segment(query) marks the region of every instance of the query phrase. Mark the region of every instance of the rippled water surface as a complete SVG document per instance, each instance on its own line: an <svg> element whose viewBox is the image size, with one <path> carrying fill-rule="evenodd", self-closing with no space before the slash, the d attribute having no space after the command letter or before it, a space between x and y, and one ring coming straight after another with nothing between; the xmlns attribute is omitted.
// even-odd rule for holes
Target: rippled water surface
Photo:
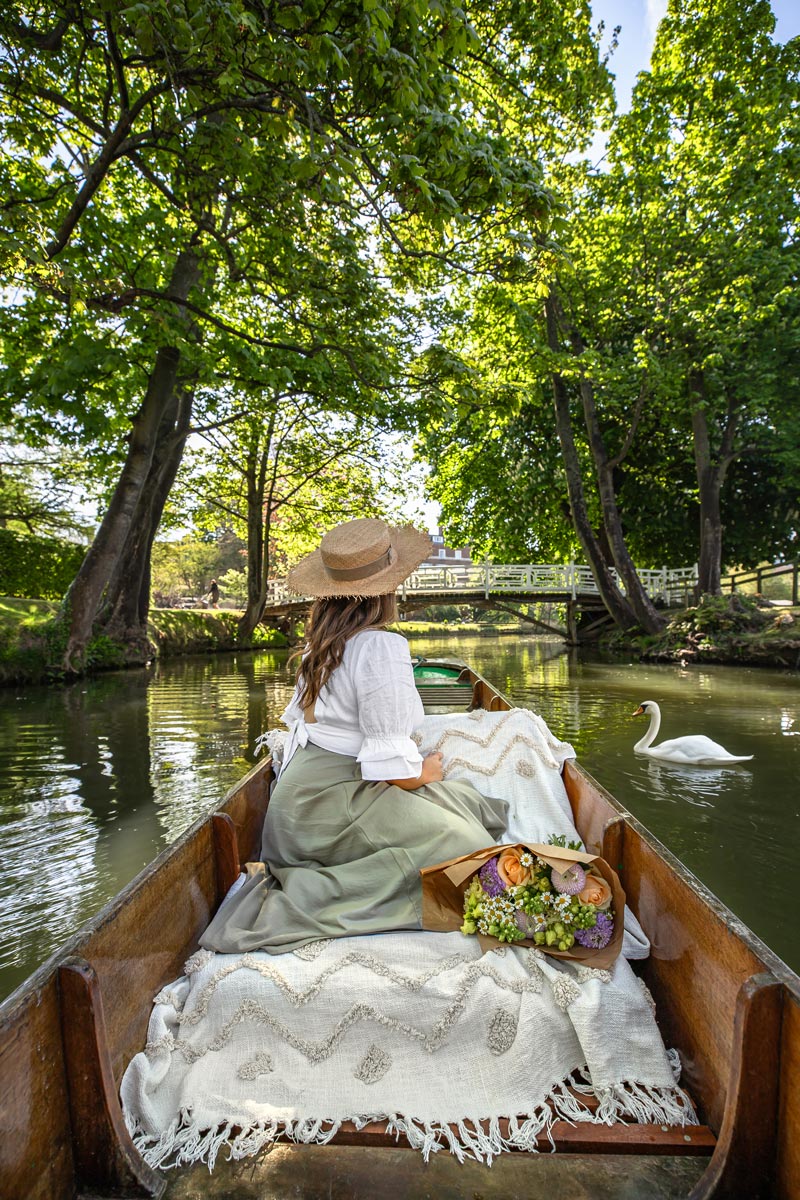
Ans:
<svg viewBox="0 0 800 1200"><path fill-rule="evenodd" d="M4 866L0 882L0 997L13 989L71 933L199 815L210 809L251 764L254 737L276 723L292 689L286 653L266 653L174 661L151 671L108 675L64 689L29 688L0 690L0 834ZM800 929L790 897L790 884L800 852L797 776L800 726L800 678L792 674L733 668L646 667L634 662L600 662L564 653L559 644L532 640L471 638L412 643L414 653L465 657L516 703L540 711L558 736L573 743L582 763L796 970L800 970ZM642 699L655 699L662 705L665 738L703 732L736 753L755 754L754 762L727 769L686 768L634 756L632 746L645 727L629 715Z"/></svg>

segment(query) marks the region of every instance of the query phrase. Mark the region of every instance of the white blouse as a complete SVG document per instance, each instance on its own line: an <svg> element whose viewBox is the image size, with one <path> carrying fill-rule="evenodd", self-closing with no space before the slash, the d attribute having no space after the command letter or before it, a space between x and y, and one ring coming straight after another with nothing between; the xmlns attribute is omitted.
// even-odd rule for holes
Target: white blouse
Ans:
<svg viewBox="0 0 800 1200"><path fill-rule="evenodd" d="M282 769L286 767L296 749L309 741L321 748L357 758L364 780L413 779L421 774L422 758L410 734L423 722L424 710L414 682L412 663L407 641L401 635L379 630L365 630L347 639L342 660L321 690L314 707L315 721L307 723L300 703L298 686L281 719L290 728L284 750Z"/></svg>

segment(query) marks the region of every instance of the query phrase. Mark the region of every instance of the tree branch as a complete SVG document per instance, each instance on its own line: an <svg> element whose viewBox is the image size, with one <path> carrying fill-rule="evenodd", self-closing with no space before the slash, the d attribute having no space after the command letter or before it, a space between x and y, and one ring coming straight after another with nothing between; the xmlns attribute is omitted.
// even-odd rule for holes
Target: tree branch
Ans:
<svg viewBox="0 0 800 1200"><path fill-rule="evenodd" d="M64 15L57 23L52 30L45 34L37 32L30 27L18 22L12 24L12 29L21 41L31 42L39 49L45 51L58 51L61 47L64 35L76 16L76 10L68 9Z"/></svg>
<svg viewBox="0 0 800 1200"><path fill-rule="evenodd" d="M122 109L126 112L130 107L129 96L124 68L111 18L107 16L105 22L108 44L108 51L113 67Z"/></svg>
<svg viewBox="0 0 800 1200"><path fill-rule="evenodd" d="M641 383L639 394L635 403L631 423L618 453L608 460L608 468L613 470L620 465L629 452L635 436L648 392L648 381L645 375Z"/></svg>
<svg viewBox="0 0 800 1200"><path fill-rule="evenodd" d="M48 101L74 117L89 129L100 137L108 136L108 130L76 106L70 99L54 89L45 86L36 82L26 98L29 102L34 98ZM13 84L17 78L10 72L0 72L0 83L11 93Z"/></svg>
<svg viewBox="0 0 800 1200"><path fill-rule="evenodd" d="M50 260L56 257L66 245L95 193L102 183L121 145L129 133L135 120L144 107L153 99L168 90L170 86L169 82L164 81L148 89L129 110L123 112L98 157L88 171L85 179L59 229L46 247L45 253Z"/></svg>

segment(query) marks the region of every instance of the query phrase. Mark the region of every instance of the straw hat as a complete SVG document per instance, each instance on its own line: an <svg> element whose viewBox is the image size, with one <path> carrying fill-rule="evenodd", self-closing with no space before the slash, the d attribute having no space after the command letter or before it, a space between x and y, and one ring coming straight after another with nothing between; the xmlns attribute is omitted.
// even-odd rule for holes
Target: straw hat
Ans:
<svg viewBox="0 0 800 1200"><path fill-rule="evenodd" d="M298 594L319 597L349 596L366 597L392 592L431 552L430 536L410 526L391 527L377 518L361 518L341 524L324 535L319 548L302 560L288 572L287 583L290 589Z"/></svg>

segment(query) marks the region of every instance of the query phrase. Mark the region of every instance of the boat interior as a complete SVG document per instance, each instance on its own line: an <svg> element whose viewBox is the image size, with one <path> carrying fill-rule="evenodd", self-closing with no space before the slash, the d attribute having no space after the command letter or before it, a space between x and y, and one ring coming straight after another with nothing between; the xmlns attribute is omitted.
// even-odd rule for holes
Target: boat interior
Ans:
<svg viewBox="0 0 800 1200"><path fill-rule="evenodd" d="M515 1195L582 1196L799 1197L800 1115L796 1081L800 1064L800 980L575 762L565 764L564 781L586 850L603 855L620 874L628 900L653 944L649 959L635 965L655 998L657 1019L666 1045L679 1049L683 1082L703 1123L688 1127L554 1123L555 1153L502 1155L490 1171L479 1164L460 1164L441 1152L427 1166L376 1122L360 1130L343 1127L329 1146L277 1146L260 1163L219 1164L212 1177L204 1167L163 1175L142 1160L125 1128L117 1090L127 1064L144 1045L152 998L165 983L179 976L200 935L245 862L256 857L269 795L270 763L263 760L226 796L218 811L191 826L0 1007L0 1195L55 1200L65 1197L143 1196L399 1195ZM510 703L477 673L458 661L422 661L414 668L419 691L428 712L507 709ZM545 1135L540 1150L553 1149Z"/></svg>

